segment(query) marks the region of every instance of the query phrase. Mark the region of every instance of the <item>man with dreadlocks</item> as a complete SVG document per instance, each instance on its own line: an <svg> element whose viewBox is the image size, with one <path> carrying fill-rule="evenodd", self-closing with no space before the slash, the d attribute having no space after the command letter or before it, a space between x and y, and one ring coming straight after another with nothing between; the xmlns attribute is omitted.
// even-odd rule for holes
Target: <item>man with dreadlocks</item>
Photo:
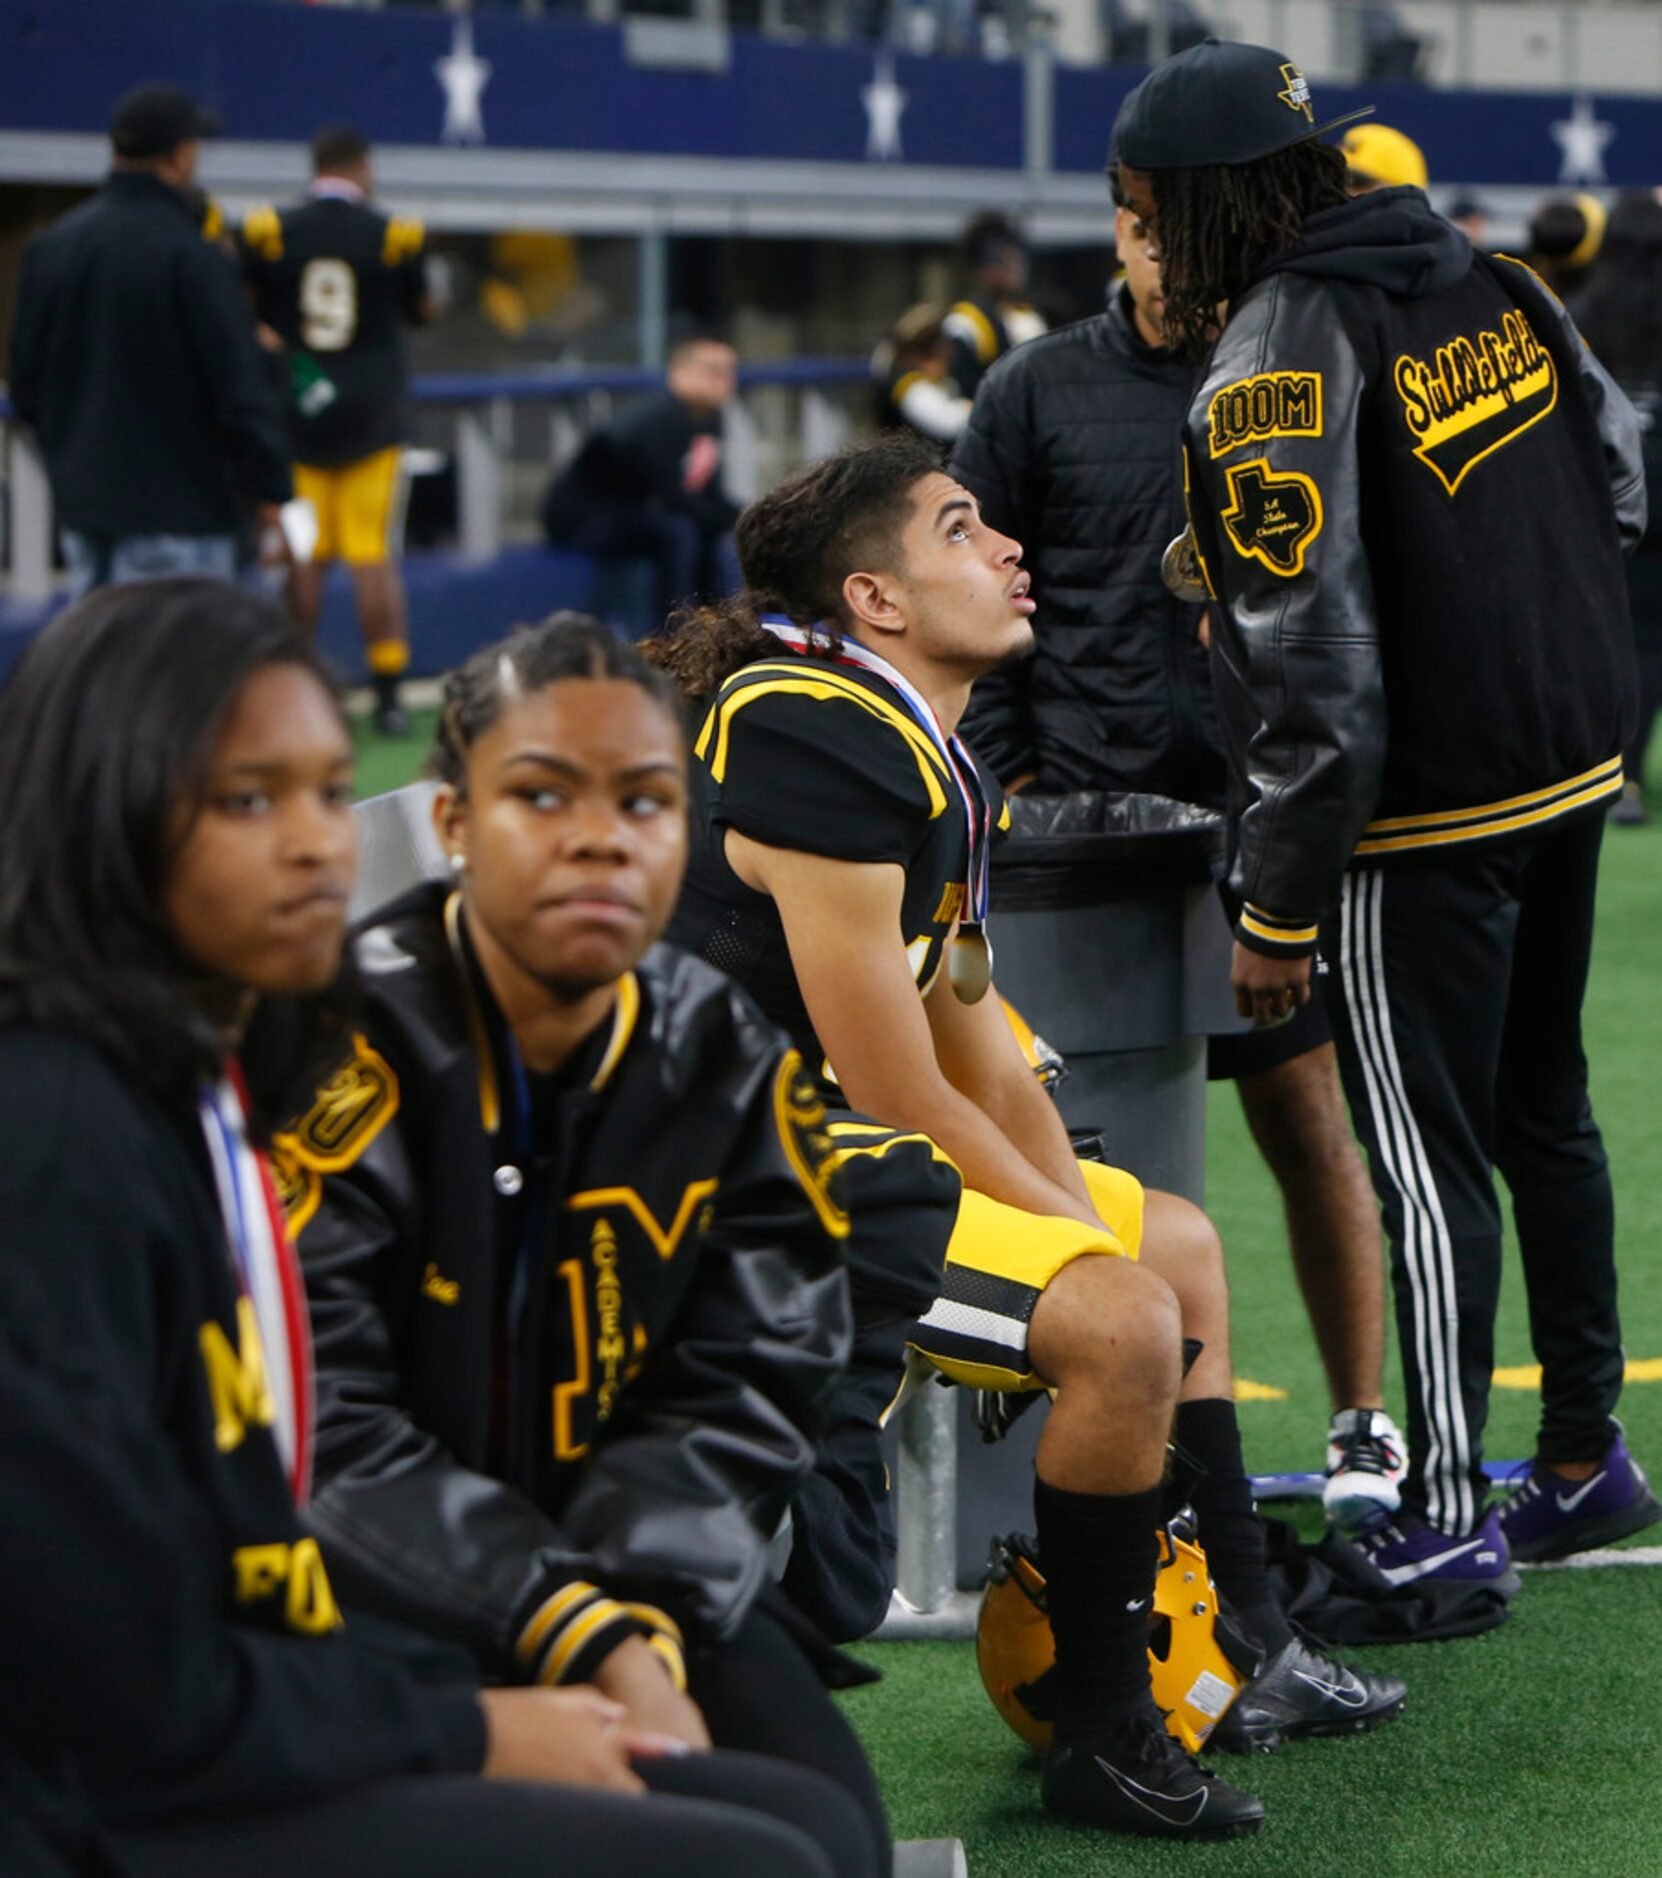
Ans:
<svg viewBox="0 0 1662 1878"><path fill-rule="evenodd" d="M1160 65L1126 100L1113 133L1123 189L1161 245L1168 331L1206 364L1183 433L1197 576L1215 594L1214 681L1233 767L1236 998L1241 1014L1274 1021L1307 1002L1317 950L1336 970L1330 994L1348 1097L1367 1146L1392 1252L1412 1458L1399 1520L1382 1519L1363 1543L1393 1582L1445 1577L1514 1588L1510 1558L1552 1558L1628 1534L1662 1516L1612 1417L1622 1379L1610 1174L1590 1105L1580 1028L1604 809L1619 794L1635 689L1620 555L1643 531L1645 495L1635 415L1552 296L1524 266L1476 251L1411 188L1385 188L1347 202L1343 155L1324 145L1306 79L1281 53L1211 40ZM1511 1189L1545 1397L1536 1463L1501 1509L1485 1513L1481 1455L1502 1247L1493 1165Z"/></svg>
<svg viewBox="0 0 1662 1878"><path fill-rule="evenodd" d="M1209 1736L1222 1702L1194 1718L1211 1746L1270 1749L1284 1737L1359 1731L1401 1708L1401 1681L1358 1674L1314 1652L1291 1631L1266 1579L1264 1535L1244 1476L1232 1388L1223 1248L1203 1212L1114 1168L1076 1159L1061 1119L1031 1072L993 991L986 926L989 846L1002 815L997 787L954 733L976 677L1031 648L1030 603L1019 544L983 523L974 500L918 439L896 434L806 468L744 511L736 535L748 590L649 650L710 706L695 747L689 875L669 937L731 972L797 1043L832 1114L826 1125L843 1176L856 1330L855 1366L832 1414L840 1438L829 1492L797 1496L790 1591L812 1599L812 1554L849 1560L884 1491L876 1420L899 1385L907 1346L947 1378L988 1390L1055 1393L1037 1451L1034 1511L1057 1659L1043 1797L1050 1810L1123 1831L1186 1839L1254 1831L1260 1803L1204 1770L1163 1726L1150 1686L1149 1615L1168 1436L1200 1467L1191 1500L1214 1579L1268 1659ZM1184 1338L1200 1346L1185 1374Z"/></svg>

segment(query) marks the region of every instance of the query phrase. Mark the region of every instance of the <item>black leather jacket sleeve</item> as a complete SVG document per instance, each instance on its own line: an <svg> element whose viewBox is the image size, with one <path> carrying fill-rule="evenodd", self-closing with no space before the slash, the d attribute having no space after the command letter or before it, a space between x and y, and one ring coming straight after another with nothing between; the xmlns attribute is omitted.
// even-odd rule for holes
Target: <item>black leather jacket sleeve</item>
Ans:
<svg viewBox="0 0 1662 1878"><path fill-rule="evenodd" d="M794 1171L775 1111L776 1084L796 1059L774 1051L752 1064L747 1102L676 1319L652 1346L592 1451L577 1463L557 1515L515 1487L465 1464L414 1417L392 1321L421 1280L421 1185L399 1128L387 1127L352 1167L325 1178L321 1206L300 1237L316 1338L319 1393L318 1492L310 1511L344 1595L471 1650L490 1673L519 1680L582 1681L626 1635L644 1633L679 1671L680 1635L729 1635L763 1581L767 1545L795 1485L809 1470L820 1408L846 1359L851 1334L844 1272L834 1240ZM493 1381L484 1370L465 1381L484 1403Z"/></svg>
<svg viewBox="0 0 1662 1878"><path fill-rule="evenodd" d="M976 497L984 522L1022 543L1025 551L1035 544L1035 519L1028 513L1028 469L1029 425L1019 377L995 368L981 383L968 424L954 446L948 471ZM961 729L975 752L1006 784L1037 769L1038 758L1029 687L1029 663L1003 665L977 679Z"/></svg>
<svg viewBox="0 0 1662 1878"><path fill-rule="evenodd" d="M1248 948L1294 956L1315 950L1318 920L1339 901L1343 872L1375 803L1383 771L1387 723L1374 592L1360 525L1357 427L1364 384L1360 360L1323 293L1280 277L1252 296L1226 329L1213 354L1195 411L1203 414L1220 388L1275 370L1320 375L1320 435L1276 435L1212 458L1203 416L1190 421L1185 438L1192 520L1221 608L1214 612L1213 674L1237 773L1246 780L1230 884L1244 905L1235 933Z"/></svg>

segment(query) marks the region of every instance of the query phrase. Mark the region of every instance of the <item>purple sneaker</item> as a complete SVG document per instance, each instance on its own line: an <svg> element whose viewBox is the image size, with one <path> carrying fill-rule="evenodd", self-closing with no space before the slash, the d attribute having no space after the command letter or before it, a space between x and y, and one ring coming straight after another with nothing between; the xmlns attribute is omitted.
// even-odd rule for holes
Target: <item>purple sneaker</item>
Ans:
<svg viewBox="0 0 1662 1878"><path fill-rule="evenodd" d="M1355 1537L1353 1542L1393 1586L1426 1579L1487 1586L1510 1598L1522 1582L1511 1564L1511 1554L1496 1511L1490 1511L1479 1525L1464 1535L1447 1535L1417 1520L1380 1520Z"/></svg>
<svg viewBox="0 0 1662 1878"><path fill-rule="evenodd" d="M1585 1480L1570 1480L1537 1460L1498 1508L1501 1527L1514 1556L1525 1561L1551 1560L1607 1544L1642 1530L1662 1518L1662 1509L1641 1468L1628 1453L1621 1433L1616 1434L1597 1471Z"/></svg>

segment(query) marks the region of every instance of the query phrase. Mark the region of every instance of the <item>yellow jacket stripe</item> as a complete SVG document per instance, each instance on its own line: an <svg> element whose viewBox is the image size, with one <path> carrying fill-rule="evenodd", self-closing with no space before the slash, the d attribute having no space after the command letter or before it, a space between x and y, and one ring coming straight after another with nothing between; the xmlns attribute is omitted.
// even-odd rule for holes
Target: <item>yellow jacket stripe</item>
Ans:
<svg viewBox="0 0 1662 1878"><path fill-rule="evenodd" d="M1623 779L1622 758L1618 755L1587 771L1552 786L1507 799L1465 809L1417 816L1384 819L1370 823L1356 849L1358 856L1471 841L1532 827L1620 792Z"/></svg>
<svg viewBox="0 0 1662 1878"><path fill-rule="evenodd" d="M732 719L746 704L765 695L786 694L851 701L901 734L912 753L929 797L932 820L946 808L945 772L934 746L923 732L896 708L861 686L833 672L791 667L750 668L757 680L743 685L713 706L695 745L695 756L706 761L717 784L725 779Z"/></svg>
<svg viewBox="0 0 1662 1878"><path fill-rule="evenodd" d="M658 1654L667 1667L676 1688L685 1692L687 1680L684 1656L680 1645L663 1633L655 1633L647 1639L648 1647Z"/></svg>
<svg viewBox="0 0 1662 1878"><path fill-rule="evenodd" d="M959 301L950 308L947 317L948 322L957 321L969 327L973 335L975 349L980 363L988 364L998 355L999 343L997 333L987 316L980 307L969 301Z"/></svg>
<svg viewBox="0 0 1662 1878"><path fill-rule="evenodd" d="M620 1626L620 1643L625 1635L636 1634L636 1626L624 1607L610 1599L602 1598L591 1606L584 1609L558 1633L544 1658L535 1680L541 1684L552 1685L562 1683L574 1660L587 1643L609 1626Z"/></svg>
<svg viewBox="0 0 1662 1878"><path fill-rule="evenodd" d="M588 1603L602 1596L598 1587L583 1581L575 1581L552 1596L534 1613L521 1632L515 1646L517 1660L527 1667L534 1661L550 1631Z"/></svg>
<svg viewBox="0 0 1662 1878"><path fill-rule="evenodd" d="M1241 912L1239 922L1242 927L1256 936L1274 943L1298 946L1315 944L1319 928L1313 924L1299 926L1279 919L1248 903Z"/></svg>

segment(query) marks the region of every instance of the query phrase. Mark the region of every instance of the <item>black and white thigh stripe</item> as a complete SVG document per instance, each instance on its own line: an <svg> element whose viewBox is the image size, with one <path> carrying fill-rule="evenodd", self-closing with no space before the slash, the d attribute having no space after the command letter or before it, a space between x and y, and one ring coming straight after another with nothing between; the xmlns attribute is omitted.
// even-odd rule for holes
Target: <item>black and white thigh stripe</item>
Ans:
<svg viewBox="0 0 1662 1878"><path fill-rule="evenodd" d="M932 1357L1027 1375L1031 1367L1027 1349L1029 1320L1040 1293L1035 1287L949 1261L940 1296L919 1321L915 1344Z"/></svg>
<svg viewBox="0 0 1662 1878"><path fill-rule="evenodd" d="M1452 1242L1424 1143L1404 1086L1389 1005L1382 937L1383 869L1349 874L1343 891L1340 972L1353 1023L1380 1159L1398 1194L1404 1217L1404 1262L1411 1290L1415 1360L1428 1433L1428 1449L1424 1466L1428 1521L1443 1531L1465 1532L1476 1523L1476 1506L1470 1480L1471 1443L1460 1388L1457 1303Z"/></svg>

